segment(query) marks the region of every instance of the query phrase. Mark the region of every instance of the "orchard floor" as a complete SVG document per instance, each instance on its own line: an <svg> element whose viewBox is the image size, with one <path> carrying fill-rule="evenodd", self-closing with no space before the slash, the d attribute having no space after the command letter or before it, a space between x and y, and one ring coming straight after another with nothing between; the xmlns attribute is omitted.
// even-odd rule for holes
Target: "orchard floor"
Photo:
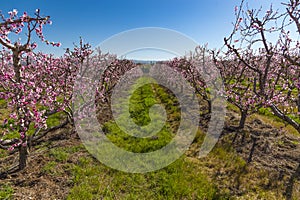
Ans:
<svg viewBox="0 0 300 200"><path fill-rule="evenodd" d="M199 159L197 157L201 139L201 134L197 137L184 157L171 166L156 173L130 175L106 167L91 156L85 149L77 135L68 127L52 132L30 151L27 168L23 171L5 175L0 178L0 199L147 199L269 199L284 199L288 197L296 200L300 195L299 165L300 161L300 135L291 134L290 129L279 122L274 122L263 116L256 115L249 118L243 131L238 132L233 129L225 128L223 134L215 148L207 157ZM17 153L13 155L0 157L0 166L1 172L17 162ZM226 127L238 123L238 114L231 110L227 115ZM200 179L192 179L196 176L200 176ZM205 122L202 123L203 129L205 129ZM183 173L175 170L182 169ZM199 191L202 187L206 191ZM174 177L181 176L179 180ZM237 133L234 143L233 139ZM253 146L254 140L256 145Z"/></svg>

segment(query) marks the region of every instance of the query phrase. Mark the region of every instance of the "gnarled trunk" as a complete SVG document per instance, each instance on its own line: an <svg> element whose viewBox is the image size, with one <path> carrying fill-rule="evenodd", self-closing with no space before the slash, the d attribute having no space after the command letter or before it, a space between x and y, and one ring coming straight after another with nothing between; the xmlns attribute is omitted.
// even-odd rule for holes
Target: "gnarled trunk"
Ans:
<svg viewBox="0 0 300 200"><path fill-rule="evenodd" d="M300 113L300 95L300 91L299 91L297 103L297 109L298 113L299 113ZM297 115L299 115L300 118L300 114Z"/></svg>
<svg viewBox="0 0 300 200"><path fill-rule="evenodd" d="M247 109L246 111L244 110L240 110L241 116L239 124L239 127L237 128L242 129L244 128L247 116Z"/></svg>
<svg viewBox="0 0 300 200"><path fill-rule="evenodd" d="M19 169L22 170L26 167L27 162L27 158L28 152L27 145L21 145L19 148Z"/></svg>

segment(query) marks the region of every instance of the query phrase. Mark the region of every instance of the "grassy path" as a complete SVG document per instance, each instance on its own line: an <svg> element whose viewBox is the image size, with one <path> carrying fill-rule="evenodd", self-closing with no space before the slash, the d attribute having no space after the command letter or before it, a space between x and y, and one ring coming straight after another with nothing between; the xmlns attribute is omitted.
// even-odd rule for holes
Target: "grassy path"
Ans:
<svg viewBox="0 0 300 200"><path fill-rule="evenodd" d="M106 167L101 164L95 164L90 160L84 161L85 165L85 171L82 166L78 172L76 185L71 191L68 199L99 199L103 198L112 199L217 199L223 195L218 195L218 190L201 171L201 166L183 156L172 164L165 168L157 171L144 174L130 174L114 170ZM142 126L150 123L149 108L157 103L163 104L166 109L168 120L164 128L153 137L147 138L136 138L128 135L121 130L114 121L109 122L105 124L106 135L114 144L129 151L142 153L154 151L163 147L171 140L174 135L173 131L176 127L180 118L179 108L174 96L167 93L165 89L155 84L147 84L142 87L136 89L133 85L134 90L130 99L129 111L135 123ZM87 170L92 175L86 176Z"/></svg>

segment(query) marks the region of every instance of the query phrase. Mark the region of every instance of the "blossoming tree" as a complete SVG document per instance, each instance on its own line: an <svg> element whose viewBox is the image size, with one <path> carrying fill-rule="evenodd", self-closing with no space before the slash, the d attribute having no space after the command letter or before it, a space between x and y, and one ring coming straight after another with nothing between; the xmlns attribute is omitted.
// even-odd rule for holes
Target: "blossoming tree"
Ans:
<svg viewBox="0 0 300 200"><path fill-rule="evenodd" d="M234 55L243 66L244 69L251 71L251 75L252 81L249 86L252 92L252 96L257 96L264 106L270 109L275 115L295 128L300 133L299 114L299 104L300 100L299 89L299 83L300 59L299 52L300 42L294 38L299 37L300 29L299 23L300 15L299 11L300 5L300 0L290 0L286 3L283 3L284 11L280 12L272 7L263 14L261 9L245 9L243 0L240 7L236 7L236 20L234 30L230 36L224 39L225 44L228 49L227 54ZM274 42L274 36L278 37ZM293 32L294 37L290 37ZM230 72L230 65L228 69Z"/></svg>
<svg viewBox="0 0 300 200"><path fill-rule="evenodd" d="M50 42L44 38L43 31L43 26L47 24L52 24L48 17L42 17L38 8L32 17L25 12L19 17L17 10L10 11L7 19L1 12L0 16L2 21L0 24L0 43L2 46L0 53L0 99L6 101L9 115L4 121L0 134L0 148L11 150L17 149L19 152L19 169L25 169L29 145L31 141L42 136L39 132L47 128L47 116L66 109L69 104L70 79L67 72L71 72L72 68L67 59L59 58L55 58L51 55L46 54L39 52L35 54L34 50L38 45L32 41L34 33L42 42L59 48L60 43ZM21 40L11 41L10 36L14 34L18 37L21 33L26 36L24 44ZM29 130L34 130L34 133L29 134Z"/></svg>

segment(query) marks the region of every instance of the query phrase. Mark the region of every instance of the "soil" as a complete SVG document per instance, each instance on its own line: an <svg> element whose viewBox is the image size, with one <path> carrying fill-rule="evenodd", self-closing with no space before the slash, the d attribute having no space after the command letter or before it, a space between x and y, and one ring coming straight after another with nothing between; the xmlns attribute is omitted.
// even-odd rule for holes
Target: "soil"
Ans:
<svg viewBox="0 0 300 200"><path fill-rule="evenodd" d="M50 161L48 156L46 155L50 149L58 147L65 147L77 145L81 143L79 138L72 132L70 126L50 133L38 143L39 147L33 147L30 151L28 159L27 166L24 170L19 172L8 174L3 174L0 178L0 184L10 183L13 187L14 191L14 199L64 199L67 195L72 185L69 184L70 174L62 174L54 176L46 175L48 174L43 171L43 167ZM3 159L0 159L0 168L2 169L8 165L13 166L17 161L17 153L13 154ZM90 155L86 152L81 152L85 156ZM69 162L76 163L76 159Z"/></svg>
<svg viewBox="0 0 300 200"><path fill-rule="evenodd" d="M300 164L300 135L293 135L286 132L283 128L279 129L273 127L269 125L258 119L254 119L248 122L242 132L236 131L224 130L225 134L229 134L233 135L233 137L237 135L233 145L239 155L245 159L246 161L252 163L257 169L262 168L271 171L275 171L279 173L279 174L292 175ZM237 119L231 115L234 113L230 113L232 118ZM251 149L253 155L251 158Z"/></svg>

